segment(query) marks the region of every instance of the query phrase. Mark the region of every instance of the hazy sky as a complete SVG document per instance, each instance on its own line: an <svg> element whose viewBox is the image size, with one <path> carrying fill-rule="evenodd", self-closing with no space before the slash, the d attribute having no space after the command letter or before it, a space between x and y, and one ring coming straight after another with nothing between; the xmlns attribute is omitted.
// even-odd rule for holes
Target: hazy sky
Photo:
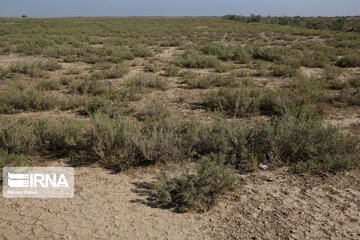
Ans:
<svg viewBox="0 0 360 240"><path fill-rule="evenodd" d="M121 0L0 0L0 16L20 16L24 13L30 17L55 17L78 16L221 16L227 14L249 15L251 13L260 14L264 16L270 15L275 16L285 15L290 16L298 15L305 16L329 16L352 15L360 15L360 0L133 0L129 1Z"/></svg>

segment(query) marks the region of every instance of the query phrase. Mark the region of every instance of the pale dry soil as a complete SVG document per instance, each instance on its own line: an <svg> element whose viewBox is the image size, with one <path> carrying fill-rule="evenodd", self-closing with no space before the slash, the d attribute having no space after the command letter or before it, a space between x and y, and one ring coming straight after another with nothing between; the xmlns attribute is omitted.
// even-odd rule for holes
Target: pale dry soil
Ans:
<svg viewBox="0 0 360 240"><path fill-rule="evenodd" d="M206 213L175 213L170 209L158 208L149 195L150 187L156 179L156 172L154 167L135 170L130 172L114 173L99 167L76 167L75 172L75 197L71 199L10 199L0 198L0 239L167 239L360 239L360 188L359 169L333 175L315 176L295 174L288 168L284 168L239 175L239 187L234 192L222 197L220 204Z"/></svg>

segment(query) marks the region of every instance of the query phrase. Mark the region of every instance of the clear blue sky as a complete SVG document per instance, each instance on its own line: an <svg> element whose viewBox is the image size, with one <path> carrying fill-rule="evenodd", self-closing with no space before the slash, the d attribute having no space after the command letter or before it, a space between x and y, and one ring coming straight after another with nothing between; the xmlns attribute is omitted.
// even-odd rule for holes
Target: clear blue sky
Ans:
<svg viewBox="0 0 360 240"><path fill-rule="evenodd" d="M291 16L299 15L304 16L331 16L360 15L360 0L127 0L129 1L121 0L0 0L0 17L11 16L17 17L25 14L31 17L57 17L80 16L220 16L228 14L248 15L252 13L256 14L278 16L284 15Z"/></svg>

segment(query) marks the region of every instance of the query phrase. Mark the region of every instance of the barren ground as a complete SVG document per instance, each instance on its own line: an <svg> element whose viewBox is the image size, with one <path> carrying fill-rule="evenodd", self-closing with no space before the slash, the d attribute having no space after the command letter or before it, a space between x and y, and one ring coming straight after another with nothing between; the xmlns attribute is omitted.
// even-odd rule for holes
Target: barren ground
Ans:
<svg viewBox="0 0 360 240"><path fill-rule="evenodd" d="M360 188L359 171L355 170L337 175L313 176L295 174L286 168L270 171L263 171L241 176L242 182L236 191L225 196L218 206L206 213L193 213L178 214L169 209L157 208L149 196L149 187L155 179L154 168L148 168L131 172L116 174L104 169L95 167L77 167L75 171L75 197L71 199L0 199L1 219L0 231L2 239L195 239L360 239Z"/></svg>

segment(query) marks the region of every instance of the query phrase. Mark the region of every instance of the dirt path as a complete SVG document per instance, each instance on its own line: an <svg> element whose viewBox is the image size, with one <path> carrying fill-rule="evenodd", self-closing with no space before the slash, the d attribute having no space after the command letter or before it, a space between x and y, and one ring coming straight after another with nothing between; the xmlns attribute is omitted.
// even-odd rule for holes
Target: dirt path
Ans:
<svg viewBox="0 0 360 240"><path fill-rule="evenodd" d="M196 239L360 239L360 187L359 170L323 178L317 177L305 177L293 174L286 169L262 172L241 176L244 184L239 190L226 196L217 207L204 214L190 213L178 214L166 209L157 208L148 198L148 187L154 180L154 169L139 170L134 173L124 173L114 174L101 168L81 167L75 169L75 197L71 199L0 199L0 239L7 239Z"/></svg>

